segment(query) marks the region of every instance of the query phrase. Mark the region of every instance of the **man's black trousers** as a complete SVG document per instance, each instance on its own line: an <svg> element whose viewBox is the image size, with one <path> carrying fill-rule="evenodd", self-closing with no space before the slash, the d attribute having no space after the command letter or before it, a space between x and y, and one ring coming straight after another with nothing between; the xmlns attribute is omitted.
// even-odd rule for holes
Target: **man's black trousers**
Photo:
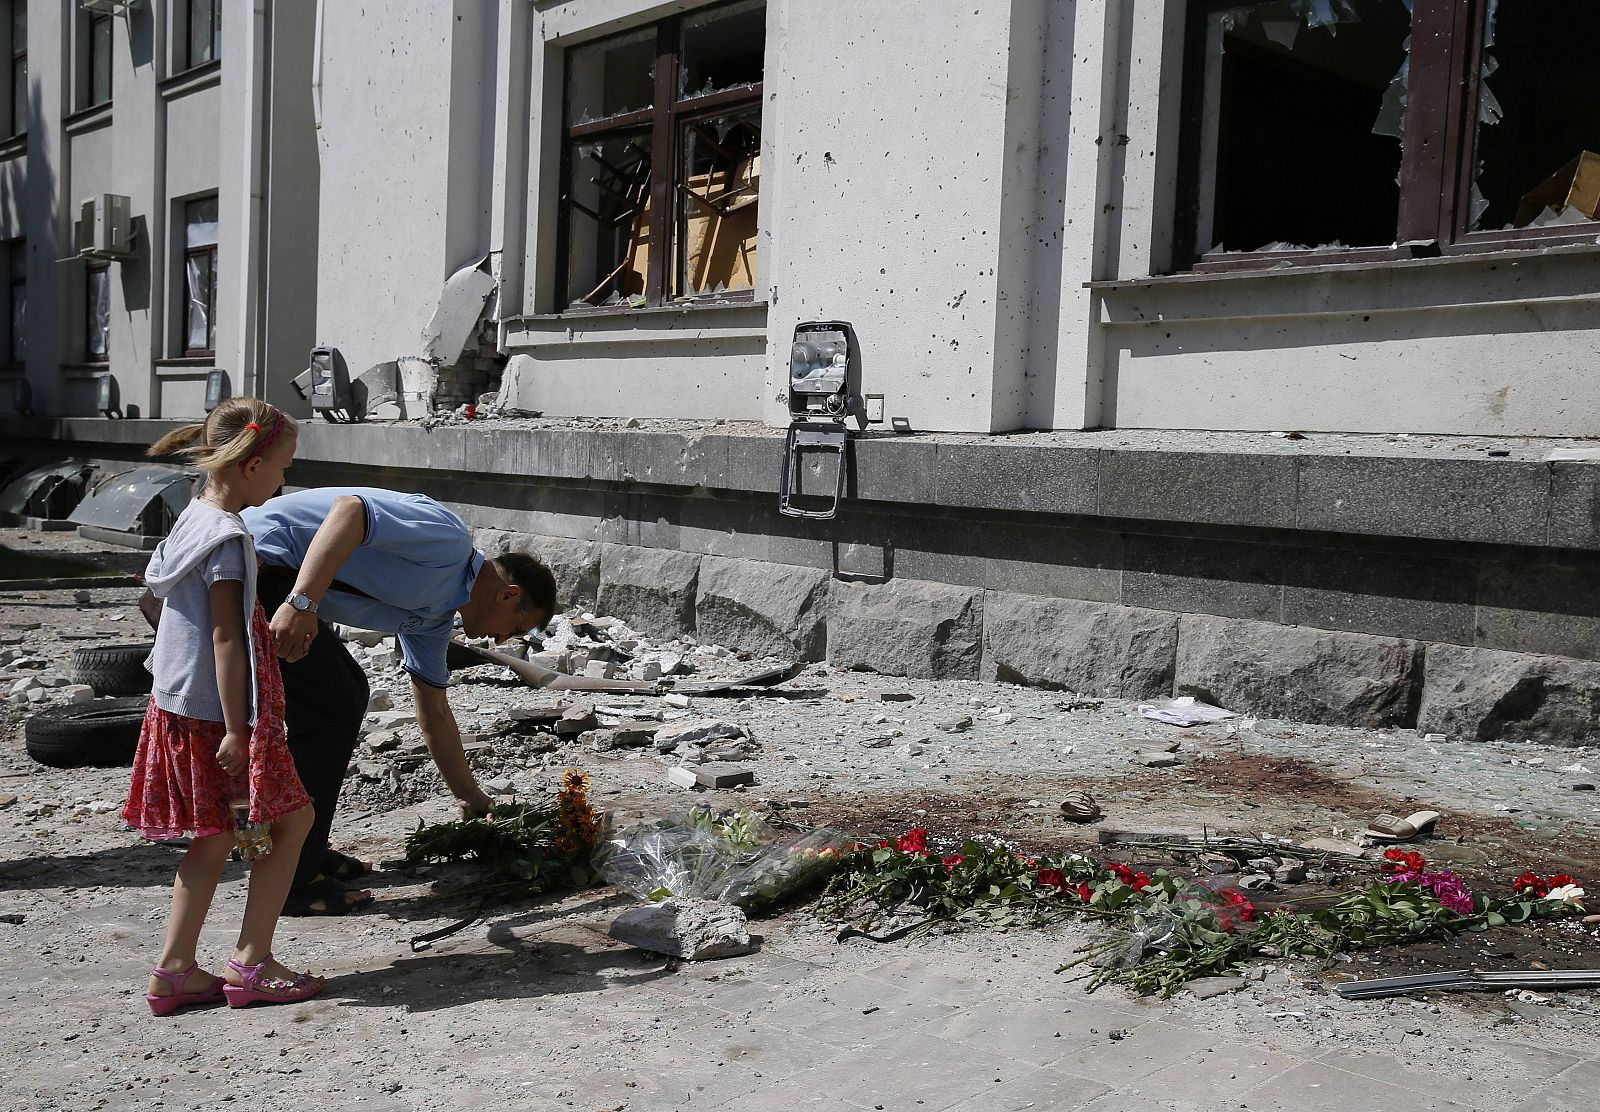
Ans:
<svg viewBox="0 0 1600 1112"><path fill-rule="evenodd" d="M324 871L324 861L340 790L357 743L369 699L369 687L365 674L327 623L319 621L317 633L306 656L292 663L279 658L285 690L287 743L301 781L314 802L315 820L305 841L292 887L300 888ZM263 565L258 576L258 598L270 619L293 588L296 570Z"/></svg>

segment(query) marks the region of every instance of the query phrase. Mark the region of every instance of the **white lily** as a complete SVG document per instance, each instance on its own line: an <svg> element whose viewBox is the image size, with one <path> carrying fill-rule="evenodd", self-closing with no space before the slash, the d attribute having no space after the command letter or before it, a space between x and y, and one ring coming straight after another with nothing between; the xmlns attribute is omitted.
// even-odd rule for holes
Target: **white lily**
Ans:
<svg viewBox="0 0 1600 1112"><path fill-rule="evenodd" d="M1550 901L1568 904L1582 909L1586 893L1584 888L1576 884L1565 884L1550 890L1546 897Z"/></svg>

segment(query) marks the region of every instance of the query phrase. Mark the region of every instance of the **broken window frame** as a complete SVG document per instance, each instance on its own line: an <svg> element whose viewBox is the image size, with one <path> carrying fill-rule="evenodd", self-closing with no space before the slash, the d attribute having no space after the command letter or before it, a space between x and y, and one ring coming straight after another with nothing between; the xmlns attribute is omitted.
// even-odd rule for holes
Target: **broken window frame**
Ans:
<svg viewBox="0 0 1600 1112"><path fill-rule="evenodd" d="M26 263L26 238L16 238L5 244L7 263L7 297L4 324L6 331L6 366L20 368L25 363L26 341L25 325L27 294Z"/></svg>
<svg viewBox="0 0 1600 1112"><path fill-rule="evenodd" d="M29 99L28 94L27 0L11 0L11 10L8 14L8 25L6 29L10 42L9 98L10 102L9 136L16 137L27 133ZM15 31L20 27L22 33L19 37ZM22 19L17 18L19 12Z"/></svg>
<svg viewBox="0 0 1600 1112"><path fill-rule="evenodd" d="M653 106L591 121L572 123L570 97L575 47L566 52L563 71L562 146L558 196L555 311L559 313L614 312L616 304L577 305L568 284L574 199L569 196L574 148L579 139L596 142L647 129L650 135L649 226L644 298L646 307L754 301L755 289L732 289L711 296L674 292L681 270L677 229L682 155L680 137L686 124L716 116L752 110L760 120L764 82L757 82L698 95L679 95L681 30L684 20L706 16L744 0L727 0L654 23L656 42ZM639 27L581 44L586 47L640 31ZM606 281L596 290L597 295L612 283Z"/></svg>
<svg viewBox="0 0 1600 1112"><path fill-rule="evenodd" d="M180 330L179 347L183 358L214 358L216 351L216 300L218 273L218 234L207 244L190 244L190 227L208 222L197 219L196 210L203 205L219 206L218 196L194 198L183 205L184 252L179 284L184 296L184 308L180 316ZM196 312L203 313L207 342L201 347L191 346L190 339L193 334ZM197 264L203 267L208 280L198 302L191 287L191 278ZM215 216L209 223L217 224Z"/></svg>
<svg viewBox="0 0 1600 1112"><path fill-rule="evenodd" d="M1177 199L1173 270L1202 272L1345 264L1596 243L1600 222L1544 228L1469 231L1484 43L1492 0L1414 0L1395 244L1388 246L1221 252L1202 248L1195 242L1200 209L1208 19L1220 10L1250 6L1251 0L1191 0L1187 10L1179 158L1182 171Z"/></svg>
<svg viewBox="0 0 1600 1112"><path fill-rule="evenodd" d="M105 259L90 259L85 265L84 300L84 363L90 365L104 365L110 363L110 261ZM104 324L101 324L101 303L96 289L103 278L104 284ZM97 342L102 350L96 351Z"/></svg>

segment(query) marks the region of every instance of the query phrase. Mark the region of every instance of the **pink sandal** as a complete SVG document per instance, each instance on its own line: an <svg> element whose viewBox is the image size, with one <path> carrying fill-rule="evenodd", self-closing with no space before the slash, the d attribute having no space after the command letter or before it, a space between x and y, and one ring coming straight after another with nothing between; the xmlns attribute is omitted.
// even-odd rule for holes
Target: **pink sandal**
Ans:
<svg viewBox="0 0 1600 1112"><path fill-rule="evenodd" d="M224 982L219 977L210 988L200 992L183 992L182 987L192 973L199 967L196 962L184 970L175 972L158 967L152 969L151 973L171 986L170 994L162 996L146 992L145 997L153 1016L165 1016L181 1008L194 1005L213 1004L224 1000Z"/></svg>
<svg viewBox="0 0 1600 1112"><path fill-rule="evenodd" d="M307 973L299 973L288 979L263 976L263 969L273 959L270 954L260 964L249 966L231 958L227 965L241 976L243 984L237 986L224 982L223 991L230 1008L241 1008L255 1002L274 1004L297 1003L314 997L324 989L325 981Z"/></svg>

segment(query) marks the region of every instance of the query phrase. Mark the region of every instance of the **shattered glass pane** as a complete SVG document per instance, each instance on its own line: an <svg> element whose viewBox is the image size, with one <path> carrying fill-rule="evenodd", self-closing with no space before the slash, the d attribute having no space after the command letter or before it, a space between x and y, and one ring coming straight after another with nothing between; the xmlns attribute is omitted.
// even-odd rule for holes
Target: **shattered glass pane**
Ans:
<svg viewBox="0 0 1600 1112"><path fill-rule="evenodd" d="M574 48L568 53L567 120L569 126L653 107L656 52L656 30L649 27Z"/></svg>
<svg viewBox="0 0 1600 1112"><path fill-rule="evenodd" d="M1389 245L1395 239L1411 22L1409 0L1270 0L1222 9L1209 15L1196 244L1220 244L1225 251L1291 250L1302 244L1325 249L1337 244L1355 247Z"/></svg>
<svg viewBox="0 0 1600 1112"><path fill-rule="evenodd" d="M1505 0L1487 5L1484 56L1479 79L1474 158L1477 169L1467 230L1499 230L1537 226L1561 226L1600 218L1600 107L1593 94L1595 45L1600 42L1600 6L1586 0Z"/></svg>
<svg viewBox="0 0 1600 1112"><path fill-rule="evenodd" d="M186 261L186 304L184 345L186 352L214 351L211 305L214 288L214 255L210 252L191 254Z"/></svg>
<svg viewBox="0 0 1600 1112"><path fill-rule="evenodd" d="M86 362L104 362L108 360L110 300L110 271L108 266L100 266L87 270L86 302Z"/></svg>
<svg viewBox="0 0 1600 1112"><path fill-rule="evenodd" d="M192 248L216 245L218 241L218 199L214 196L185 204L185 248Z"/></svg>
<svg viewBox="0 0 1600 1112"><path fill-rule="evenodd" d="M716 118L683 125L680 143L681 162L677 216L677 278L673 292L677 296L713 295L731 289L749 289L754 287L760 174L760 108L755 107Z"/></svg>
<svg viewBox="0 0 1600 1112"><path fill-rule="evenodd" d="M707 12L686 17L682 22L680 53L681 61L678 91L680 97L696 96L762 82L765 40L765 0L746 0L740 3L717 7Z"/></svg>
<svg viewBox="0 0 1600 1112"><path fill-rule="evenodd" d="M567 249L564 304L577 305L620 301L644 293L648 273L650 246L650 136L648 130L616 134L572 144L562 204Z"/></svg>

